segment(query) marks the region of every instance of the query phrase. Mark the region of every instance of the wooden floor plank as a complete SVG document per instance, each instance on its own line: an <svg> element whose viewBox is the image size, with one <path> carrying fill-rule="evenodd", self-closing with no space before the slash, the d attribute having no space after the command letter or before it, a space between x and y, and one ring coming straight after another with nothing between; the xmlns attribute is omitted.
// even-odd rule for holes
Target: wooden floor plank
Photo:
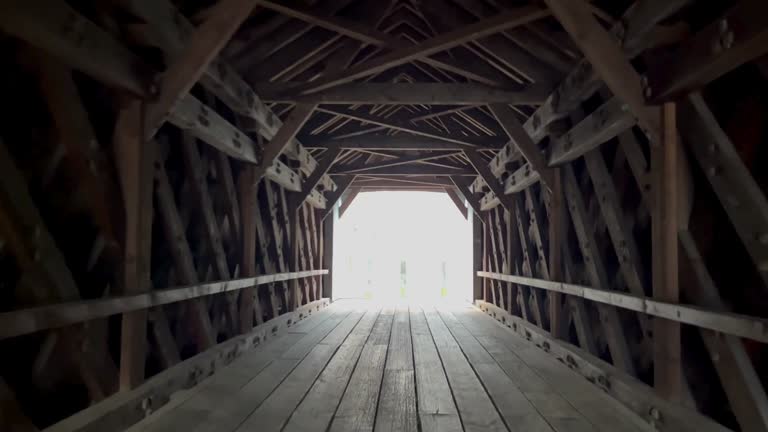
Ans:
<svg viewBox="0 0 768 432"><path fill-rule="evenodd" d="M338 349L345 341L364 315L364 311L355 311L313 348L309 353L299 364L259 407L255 410L237 430L239 432L279 432L290 416L314 383Z"/></svg>
<svg viewBox="0 0 768 432"><path fill-rule="evenodd" d="M190 429L196 432L206 431L215 432L227 432L234 431L280 384L311 350L350 315L351 309L341 306L336 306L332 316L307 333L302 335L298 342L292 346L271 362L257 375L237 391L216 398L210 405L210 412L205 421ZM185 430L180 427L172 430Z"/></svg>
<svg viewBox="0 0 768 432"><path fill-rule="evenodd" d="M419 421L423 432L459 432L463 431L457 408L445 372L423 312L417 307L410 307L410 320L416 382Z"/></svg>
<svg viewBox="0 0 768 432"><path fill-rule="evenodd" d="M407 306L399 306L396 311L393 324L376 418L375 431L380 432L416 432L418 428L413 352L411 336L409 313Z"/></svg>
<svg viewBox="0 0 768 432"><path fill-rule="evenodd" d="M253 352L246 354L187 392L180 392L159 412L131 428L133 432L155 432L171 430L232 432L389 431L455 432L466 431L527 431L539 432L651 431L650 426L628 409L537 347L473 307L440 305L387 308L367 303L342 301L297 323L281 336L269 339Z"/></svg>
<svg viewBox="0 0 768 432"><path fill-rule="evenodd" d="M352 333L342 345L294 412L283 430L285 432L307 432L327 429L339 404L359 358L363 347L371 332L380 312L379 308L372 308L365 315Z"/></svg>
<svg viewBox="0 0 768 432"><path fill-rule="evenodd" d="M359 432L373 430L378 399L393 320L393 312L390 307L382 311L375 324L373 330L364 347L346 390L329 429L331 432L354 431Z"/></svg>
<svg viewBox="0 0 768 432"><path fill-rule="evenodd" d="M651 427L626 407L601 391L578 374L563 365L539 348L521 338L475 308L469 307L454 315L484 344L490 340L496 340L485 347L493 356L505 347L513 355L517 357L516 373L511 374L505 369L513 380L532 373L539 376L541 381L529 378L532 382L537 382L536 387L523 392L557 431L584 430L615 431L651 431ZM590 428L580 418L584 419L591 424ZM542 380L547 387L541 387ZM506 359L510 359L510 354L506 354Z"/></svg>
<svg viewBox="0 0 768 432"><path fill-rule="evenodd" d="M505 422L508 429L512 431L551 432L554 430L522 392L500 367L493 358L475 338L454 316L451 312L441 308L439 314L459 345Z"/></svg>
<svg viewBox="0 0 768 432"><path fill-rule="evenodd" d="M453 393L462 423L465 431L507 431L503 421L458 344L434 309L426 309L424 313Z"/></svg>
<svg viewBox="0 0 768 432"><path fill-rule="evenodd" d="M546 420L552 428L559 432L572 431L593 431L597 428L583 415L558 394L552 386L515 354L520 350L527 349L527 341L508 339L506 344L496 336L507 330L499 326L492 320L485 316L475 316L471 308L467 308L462 311L453 311L455 317L474 335L483 347L494 359L530 402ZM517 337L510 332L509 336Z"/></svg>
<svg viewBox="0 0 768 432"><path fill-rule="evenodd" d="M303 336L331 318L338 307L328 307L301 321L298 325L292 326L289 332L282 336L268 339L263 346L235 360L227 367L220 370L214 375L189 390L174 394L172 400L155 413L128 429L129 432L145 432L176 430L184 430L190 426L198 426L210 414L211 400L216 400L217 395L237 392L275 359L299 342Z"/></svg>

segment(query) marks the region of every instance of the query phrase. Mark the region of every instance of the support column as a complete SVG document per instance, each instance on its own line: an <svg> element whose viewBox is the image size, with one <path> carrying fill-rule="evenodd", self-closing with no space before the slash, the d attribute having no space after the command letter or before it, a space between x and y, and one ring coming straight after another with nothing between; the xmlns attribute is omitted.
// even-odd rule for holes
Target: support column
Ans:
<svg viewBox="0 0 768 432"><path fill-rule="evenodd" d="M153 177L152 172L155 154L153 144L144 140L144 110L140 101L132 101L119 115L114 135L114 143L124 200L125 221L125 234L123 276L123 294L132 294L150 291L150 263L153 208ZM123 314L121 326L120 375L119 380L120 390L125 391L135 388L144 382L147 345L147 310L143 309Z"/></svg>
<svg viewBox="0 0 768 432"><path fill-rule="evenodd" d="M483 299L483 280L477 275L477 271L482 270L483 250L482 246L483 234L483 227L478 218L473 217L474 211L471 207L468 209L469 213L469 220L472 226L473 256L472 274L473 286L473 300Z"/></svg>
<svg viewBox="0 0 768 432"><path fill-rule="evenodd" d="M323 221L323 240L324 244L323 249L323 268L328 270L328 274L323 276L323 288L321 297L333 299L333 284L332 286L333 276L334 229L339 217L338 211L338 207L334 206L331 217L325 218Z"/></svg>
<svg viewBox="0 0 768 432"><path fill-rule="evenodd" d="M653 256L653 296L655 300L675 303L679 303L678 258L678 149L676 119L676 107L674 103L668 103L663 106L662 115L662 144L652 149L654 186L655 202L652 218ZM656 317L654 321L654 386L659 394L672 402L680 402L683 394L683 380L681 360L681 346L680 323Z"/></svg>

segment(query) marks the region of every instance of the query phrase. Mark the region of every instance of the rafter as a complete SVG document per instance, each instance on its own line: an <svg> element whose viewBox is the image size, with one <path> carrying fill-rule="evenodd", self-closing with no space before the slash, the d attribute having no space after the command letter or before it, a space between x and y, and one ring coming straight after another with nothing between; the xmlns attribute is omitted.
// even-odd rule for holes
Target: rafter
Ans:
<svg viewBox="0 0 768 432"><path fill-rule="evenodd" d="M478 38L495 33L542 18L548 15L548 11L533 7L523 7L515 10L511 10L494 17L439 36L414 46L396 50L367 62L354 66L343 73L333 76L322 78L302 88L302 93L311 93L326 89L386 70L390 68L446 50Z"/></svg>
<svg viewBox="0 0 768 432"><path fill-rule="evenodd" d="M461 145L465 147L494 148L498 147L499 141L493 138L456 137L433 132L427 128L416 125L411 125L355 111L350 109L322 107L317 111L337 115L341 115L361 122L375 124L400 131L412 133L412 134L445 141Z"/></svg>
<svg viewBox="0 0 768 432"><path fill-rule="evenodd" d="M358 174L378 170L385 168L404 165L417 164L420 162L430 161L444 158L456 155L461 153L447 153L438 154L431 153L419 155L406 156L392 160L368 164L357 164L354 166L341 166L334 170L333 173L338 174Z"/></svg>
<svg viewBox="0 0 768 432"><path fill-rule="evenodd" d="M295 83L282 83L278 84L266 83L255 85L256 90L266 102L291 103L313 103L329 105L378 104L472 105L480 105L488 103L502 103L520 105L533 105L543 103L549 93L548 87L534 85L524 86L518 89L507 89L472 83L350 83L308 95L301 95L291 89L298 87Z"/></svg>

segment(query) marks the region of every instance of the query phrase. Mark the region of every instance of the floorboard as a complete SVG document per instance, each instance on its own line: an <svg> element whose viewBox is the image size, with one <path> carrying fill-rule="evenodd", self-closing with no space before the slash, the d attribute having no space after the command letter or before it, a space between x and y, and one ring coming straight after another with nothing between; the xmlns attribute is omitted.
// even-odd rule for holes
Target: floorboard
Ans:
<svg viewBox="0 0 768 432"><path fill-rule="evenodd" d="M458 408L464 429L468 432L481 431L507 431L504 423L487 393L469 364L458 344L434 309L428 309L424 311L429 327L434 339Z"/></svg>
<svg viewBox="0 0 768 432"><path fill-rule="evenodd" d="M307 432L321 430L325 430L331 422L360 356L361 351L371 332L380 312L379 308L372 308L365 315L352 333L342 345L294 412L283 430L290 432Z"/></svg>
<svg viewBox="0 0 768 432"><path fill-rule="evenodd" d="M415 432L419 429L416 408L416 397L415 382L409 311L407 306L399 306L396 311L393 323L376 417L375 430L383 432Z"/></svg>
<svg viewBox="0 0 768 432"><path fill-rule="evenodd" d="M524 393L557 431L586 430L613 431L651 431L651 427L627 408L601 391L596 391L595 387L578 374L554 359L529 342L520 338L475 308L467 307L454 310L454 315L475 334L484 336L481 340L492 341L490 352L507 351L500 356L506 360L508 376L523 382L527 389Z"/></svg>
<svg viewBox="0 0 768 432"><path fill-rule="evenodd" d="M345 320L332 331L305 356L299 364L272 393L248 418L236 431L240 432L279 432L284 424L335 353L337 349L344 341L363 316L363 312L356 311L347 316Z"/></svg>
<svg viewBox="0 0 768 432"><path fill-rule="evenodd" d="M375 416L383 373L393 320L393 310L389 308L381 312L371 334L362 351L358 364L353 373L349 383L329 429L331 432L354 431L372 431L374 427Z"/></svg>
<svg viewBox="0 0 768 432"><path fill-rule="evenodd" d="M466 305L378 305L366 302L340 301L293 326L283 335L271 339L188 391L178 393L164 408L130 429L135 432L184 431L250 432L369 431L384 432L405 431L409 432L512 431L538 432L651 431L648 424L571 370L481 312Z"/></svg>
<svg viewBox="0 0 768 432"><path fill-rule="evenodd" d="M508 429L512 431L552 432L553 428L549 425L540 412L533 406L531 402L506 374L487 351L475 338L450 312L440 311L440 316L458 343L487 392L494 402L497 409L503 418Z"/></svg>
<svg viewBox="0 0 768 432"><path fill-rule="evenodd" d="M463 430L451 389L435 344L423 313L419 307L410 309L411 332L414 356L419 421L423 432L442 431L459 431Z"/></svg>

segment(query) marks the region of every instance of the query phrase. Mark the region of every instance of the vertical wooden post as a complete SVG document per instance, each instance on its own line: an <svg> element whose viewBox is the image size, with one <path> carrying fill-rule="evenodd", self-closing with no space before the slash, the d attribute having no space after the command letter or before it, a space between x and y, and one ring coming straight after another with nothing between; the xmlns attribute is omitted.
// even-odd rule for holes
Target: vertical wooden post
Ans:
<svg viewBox="0 0 768 432"><path fill-rule="evenodd" d="M240 208L240 219L242 238L242 277L256 276L256 248L257 238L255 218L256 214L255 207L258 203L256 197L257 191L253 177L254 171L252 166L246 166L241 173L238 180ZM264 321L258 295L257 287L250 287L242 290L240 295L239 312L239 330L241 334L249 333L253 327L253 317L255 312L257 325Z"/></svg>
<svg viewBox="0 0 768 432"><path fill-rule="evenodd" d="M654 149L653 161L656 165L653 172L656 196L652 221L653 241L653 293L654 299L677 304L679 300L678 267L678 160L678 149L676 119L676 107L674 103L666 103L662 110L662 143ZM680 402L683 394L683 381L681 359L680 323L659 318L654 318L654 386L659 394L671 401Z"/></svg>
<svg viewBox="0 0 768 432"><path fill-rule="evenodd" d="M484 299L483 292L483 280L477 275L477 271L482 270L483 254L483 225L478 218L472 217L474 213L474 209L470 208L469 210L470 214L469 218L472 228L472 246L473 254L472 258L473 262L472 269L473 291L473 300Z"/></svg>
<svg viewBox="0 0 768 432"><path fill-rule="evenodd" d="M553 183L551 187L549 223L549 268L551 280L563 282L562 244L565 240L564 235L564 211L561 169L555 169L553 172ZM565 324L565 319L562 306L562 294L551 291L548 291L549 303L550 325L550 331L554 338L562 338L566 331ZM543 190L542 193L548 193Z"/></svg>
<svg viewBox="0 0 768 432"><path fill-rule="evenodd" d="M289 257L290 263L289 265L290 271L300 271L301 243L301 230L299 222L299 209L295 209L288 214L287 221L289 225L289 230L291 230L290 240ZM293 311L301 305L301 285L299 279L294 279L290 281L290 292L288 293L289 303L289 310Z"/></svg>
<svg viewBox="0 0 768 432"><path fill-rule="evenodd" d="M323 220L323 268L328 270L328 274L323 276L322 292L321 297L333 299L333 264L334 242L334 230L336 222L338 219L338 206L334 206L332 215Z"/></svg>
<svg viewBox="0 0 768 432"><path fill-rule="evenodd" d="M153 203L153 184L154 144L144 141L144 111L141 101L132 101L119 113L114 135L114 145L124 199L125 221L125 233L123 279L125 294L149 291L151 284L150 280L151 244ZM121 331L120 390L125 391L140 385L144 381L147 337L147 310L144 309L123 314Z"/></svg>

